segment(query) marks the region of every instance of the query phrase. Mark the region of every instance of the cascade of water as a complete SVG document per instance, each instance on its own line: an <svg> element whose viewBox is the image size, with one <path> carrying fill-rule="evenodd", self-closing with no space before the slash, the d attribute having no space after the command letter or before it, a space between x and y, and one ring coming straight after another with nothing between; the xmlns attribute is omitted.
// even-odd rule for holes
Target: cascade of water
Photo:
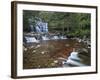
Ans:
<svg viewBox="0 0 100 80"><path fill-rule="evenodd" d="M40 28L38 26L34 27L36 28L36 32L41 32Z"/></svg>
<svg viewBox="0 0 100 80"><path fill-rule="evenodd" d="M60 36L60 39L67 39L67 37L65 36Z"/></svg>
<svg viewBox="0 0 100 80"><path fill-rule="evenodd" d="M42 39L45 40L51 40L46 36L42 36Z"/></svg>
<svg viewBox="0 0 100 80"><path fill-rule="evenodd" d="M28 43L32 43L33 42L38 43L39 41L35 39L37 38L33 37L25 37L27 42Z"/></svg>
<svg viewBox="0 0 100 80"><path fill-rule="evenodd" d="M67 61L62 62L65 67L67 65L68 67L68 64L75 66L87 66L85 64L81 62L83 60L78 56L78 52L72 52L70 56L69 55L68 59L65 60Z"/></svg>
<svg viewBox="0 0 100 80"><path fill-rule="evenodd" d="M44 22L43 23L41 19L40 21L36 21L36 27L35 25L36 31L37 32L48 32L48 23Z"/></svg>
<svg viewBox="0 0 100 80"><path fill-rule="evenodd" d="M74 59L78 61L82 60L78 57L78 52L72 52L70 56L68 57L68 61L69 60L73 59L74 61Z"/></svg>
<svg viewBox="0 0 100 80"><path fill-rule="evenodd" d="M52 39L55 40L60 38L57 36L53 36Z"/></svg>

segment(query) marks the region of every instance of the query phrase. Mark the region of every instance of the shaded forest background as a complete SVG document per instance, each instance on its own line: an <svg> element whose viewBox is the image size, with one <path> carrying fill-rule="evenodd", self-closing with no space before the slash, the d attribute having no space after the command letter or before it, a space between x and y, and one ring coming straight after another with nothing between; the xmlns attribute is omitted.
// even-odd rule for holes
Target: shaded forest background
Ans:
<svg viewBox="0 0 100 80"><path fill-rule="evenodd" d="M70 36L83 38L85 36L89 38L90 38L91 22L91 15L88 13L78 13L62 12L58 12L42 11L37 11L23 10L23 28L24 32L29 32L29 25L32 24L35 28L35 23L36 17L41 18L43 22L47 22L48 24L48 28L49 32L52 32L50 33L55 32L55 33L57 32L64 35ZM28 21L31 17L32 20L31 23Z"/></svg>

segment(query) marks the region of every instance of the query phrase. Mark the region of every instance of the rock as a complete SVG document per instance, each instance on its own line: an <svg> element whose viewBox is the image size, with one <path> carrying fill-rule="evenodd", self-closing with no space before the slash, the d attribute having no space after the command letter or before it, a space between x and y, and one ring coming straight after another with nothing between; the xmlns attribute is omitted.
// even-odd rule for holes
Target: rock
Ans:
<svg viewBox="0 0 100 80"><path fill-rule="evenodd" d="M85 48L81 48L77 50L79 54L84 53L88 53L88 49Z"/></svg>
<svg viewBox="0 0 100 80"><path fill-rule="evenodd" d="M43 52L42 50L41 54L45 54L44 50Z"/></svg>
<svg viewBox="0 0 100 80"><path fill-rule="evenodd" d="M28 47L31 49L35 47L33 46Z"/></svg>
<svg viewBox="0 0 100 80"><path fill-rule="evenodd" d="M87 49L83 48L78 51L79 55L78 53L79 57L84 56L87 58L87 56L90 56L90 51Z"/></svg>
<svg viewBox="0 0 100 80"><path fill-rule="evenodd" d="M42 46L41 45L38 45L34 48L38 48Z"/></svg>
<svg viewBox="0 0 100 80"><path fill-rule="evenodd" d="M51 66L55 66L55 63L51 63Z"/></svg>
<svg viewBox="0 0 100 80"><path fill-rule="evenodd" d="M65 44L66 48L67 47L71 46L69 44Z"/></svg>
<svg viewBox="0 0 100 80"><path fill-rule="evenodd" d="M27 51L27 48L24 48L24 51Z"/></svg>
<svg viewBox="0 0 100 80"><path fill-rule="evenodd" d="M37 51L35 50L34 49L32 53L35 53Z"/></svg>

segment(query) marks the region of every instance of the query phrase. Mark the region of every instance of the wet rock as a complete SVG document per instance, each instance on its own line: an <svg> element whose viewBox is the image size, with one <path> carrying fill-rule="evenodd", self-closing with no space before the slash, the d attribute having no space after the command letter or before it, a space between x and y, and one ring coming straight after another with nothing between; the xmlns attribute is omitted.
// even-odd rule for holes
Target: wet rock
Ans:
<svg viewBox="0 0 100 80"><path fill-rule="evenodd" d="M89 55L90 57L90 50L85 48L83 48L78 51L79 55L78 53L79 57L86 56L86 59Z"/></svg>

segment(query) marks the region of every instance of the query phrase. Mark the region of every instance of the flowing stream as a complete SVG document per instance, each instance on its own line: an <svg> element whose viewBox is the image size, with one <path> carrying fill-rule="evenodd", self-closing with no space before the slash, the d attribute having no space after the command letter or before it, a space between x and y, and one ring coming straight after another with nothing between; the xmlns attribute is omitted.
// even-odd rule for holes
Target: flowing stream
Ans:
<svg viewBox="0 0 100 80"><path fill-rule="evenodd" d="M34 39L33 40L35 43L31 43L30 45L26 47L27 49L28 50L24 50L24 56L23 61L24 69L39 68L45 68L60 67L64 67L79 66L86 66L90 65L90 56L88 56L86 55L91 53L89 52L85 53L83 52L80 57L79 54L79 53L75 51L73 51L73 48L80 49L81 49L82 52L83 48L86 48L86 45L77 41L78 40L66 39L62 39L52 40L48 40L48 38L44 37L43 36L43 40L38 43L36 43L37 41L38 40ZM27 43L26 45L28 45ZM86 50L88 50L87 48Z"/></svg>

